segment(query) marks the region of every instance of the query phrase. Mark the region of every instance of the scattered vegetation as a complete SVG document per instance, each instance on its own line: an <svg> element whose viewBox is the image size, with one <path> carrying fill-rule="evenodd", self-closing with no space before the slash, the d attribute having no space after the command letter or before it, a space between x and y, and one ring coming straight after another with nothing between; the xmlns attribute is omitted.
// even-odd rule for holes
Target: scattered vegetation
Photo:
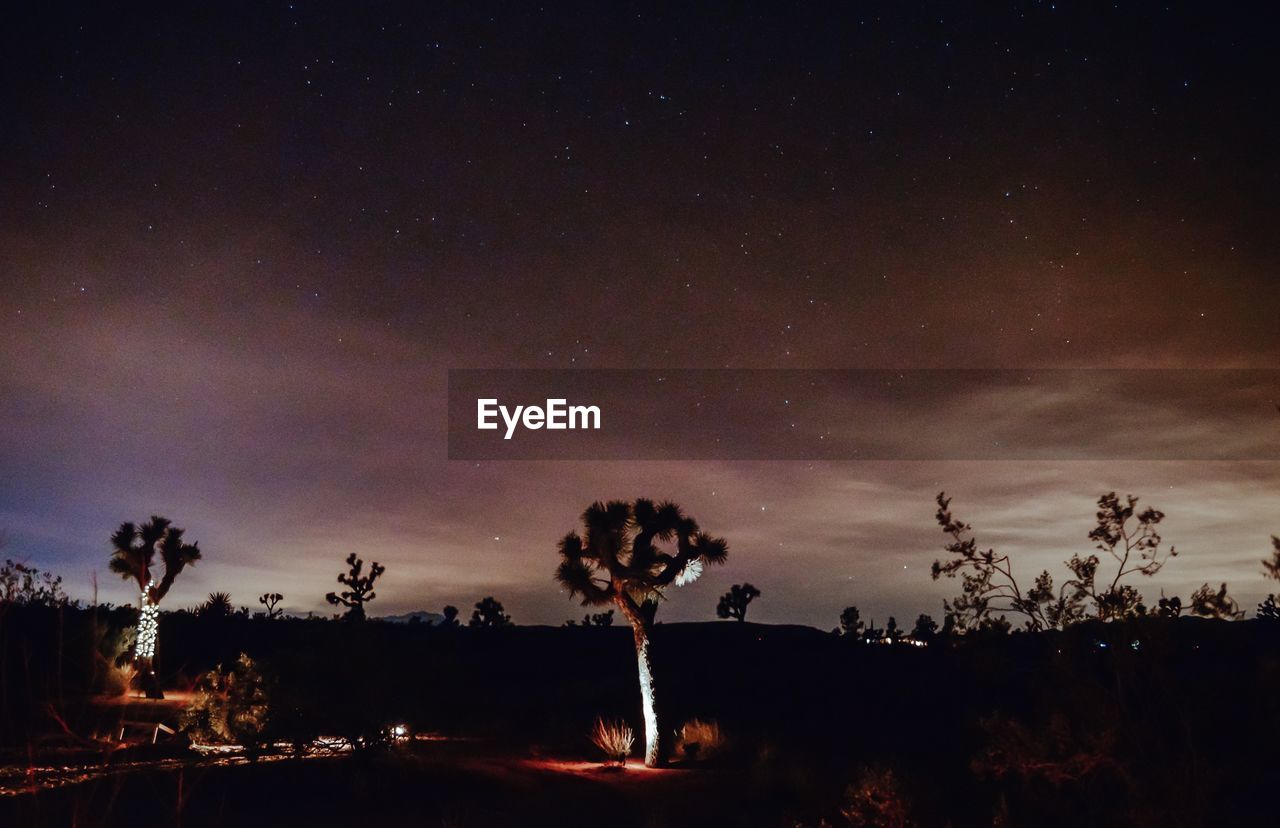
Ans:
<svg viewBox="0 0 1280 828"><path fill-rule="evenodd" d="M962 578L961 594L943 605L961 631L972 629L1004 629L1011 625L1006 615L1021 616L1025 630L1061 629L1089 618L1108 621L1148 614L1138 589L1124 580L1133 575L1153 576L1177 553L1172 546L1164 553L1158 527L1165 514L1152 508L1138 510L1138 497L1130 495L1122 500L1113 491L1099 497L1096 527L1087 536L1115 564L1111 579L1098 580L1102 559L1098 554L1074 555L1065 565L1073 576L1056 588L1050 572L1044 570L1026 591L1020 586L1008 555L998 555L993 549L980 550L969 525L955 518L944 492L937 495L937 522L950 539L944 548L950 557L933 562L932 577Z"/></svg>
<svg viewBox="0 0 1280 828"><path fill-rule="evenodd" d="M0 570L0 604L30 606L60 606L67 603L67 597L62 587L62 578L36 567L6 559Z"/></svg>
<svg viewBox="0 0 1280 828"><path fill-rule="evenodd" d="M607 627L612 626L614 619L614 610L610 609L609 611L598 613L589 613L585 615L580 623L582 627ZM578 626L579 623L571 619L566 622L565 626Z"/></svg>

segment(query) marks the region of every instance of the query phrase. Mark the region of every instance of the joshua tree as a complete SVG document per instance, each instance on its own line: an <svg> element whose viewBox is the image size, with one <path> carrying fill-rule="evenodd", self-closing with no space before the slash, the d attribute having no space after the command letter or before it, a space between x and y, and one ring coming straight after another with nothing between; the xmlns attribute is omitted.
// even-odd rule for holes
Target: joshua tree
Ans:
<svg viewBox="0 0 1280 828"><path fill-rule="evenodd" d="M281 615L284 610L277 608L278 604L283 600L283 596L278 593L268 593L258 597L259 602L264 605L268 619L273 619Z"/></svg>
<svg viewBox="0 0 1280 828"><path fill-rule="evenodd" d="M754 599L760 596L762 592L749 583L738 585L733 585L727 593L720 597L716 610L717 617L724 619L732 618L738 621L744 621L748 606Z"/></svg>
<svg viewBox="0 0 1280 828"><path fill-rule="evenodd" d="M728 554L726 541L701 533L697 523L672 503L637 499L633 504L624 501L596 502L583 513L584 533L571 532L559 542L560 561L555 578L574 596L581 596L584 606L614 604L631 626L636 649L645 729L645 765L652 767L660 762L659 728L656 707L656 691L651 663L650 636L658 605L667 586L688 584L698 577L706 564L723 564Z"/></svg>
<svg viewBox="0 0 1280 828"><path fill-rule="evenodd" d="M345 559L350 571L337 576L338 582L349 588L339 593L330 592L325 596L328 604L344 606L348 608L344 616L345 620L362 621L366 616L364 604L377 598L373 588L376 581L386 570L379 562L373 562L367 575L362 575L364 562L353 552Z"/></svg>
<svg viewBox="0 0 1280 828"><path fill-rule="evenodd" d="M139 621L134 656L141 679L149 697L164 698L154 675L154 663L158 634L158 605L183 569L202 558L197 544L187 544L183 538L184 530L175 526L166 518L155 516L139 526L125 521L111 536L112 552L108 569L124 578L135 581L140 591ZM157 583L153 566L157 551L164 565L163 573Z"/></svg>
<svg viewBox="0 0 1280 828"><path fill-rule="evenodd" d="M233 612L230 595L225 592L215 592L209 594L208 598L197 610L197 614L207 617L225 618L231 616Z"/></svg>
<svg viewBox="0 0 1280 828"><path fill-rule="evenodd" d="M476 603L469 623L470 627L503 627L512 625L511 617L505 613L502 603L490 596Z"/></svg>
<svg viewBox="0 0 1280 828"><path fill-rule="evenodd" d="M860 612L856 606L849 606L842 611L839 619L841 635L847 635L858 636L864 628L864 624L860 618Z"/></svg>

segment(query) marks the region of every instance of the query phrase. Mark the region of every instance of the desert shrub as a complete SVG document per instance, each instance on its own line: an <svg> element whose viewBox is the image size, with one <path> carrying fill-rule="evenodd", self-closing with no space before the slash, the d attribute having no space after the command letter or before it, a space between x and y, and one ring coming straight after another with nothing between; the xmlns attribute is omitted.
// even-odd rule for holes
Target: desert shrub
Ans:
<svg viewBox="0 0 1280 828"><path fill-rule="evenodd" d="M635 735L633 729L624 721L620 719L608 720L598 716L590 734L592 742L605 754L606 762L616 762L620 765L625 765L627 758L630 754L634 743Z"/></svg>
<svg viewBox="0 0 1280 828"><path fill-rule="evenodd" d="M95 612L89 623L90 634L93 642L93 669L89 684L94 692L110 696L125 695L136 680L138 673L131 657L136 637L136 626L114 626L108 618L99 618Z"/></svg>
<svg viewBox="0 0 1280 828"><path fill-rule="evenodd" d="M269 712L267 684L256 664L246 655L242 654L228 671L220 666L202 676L196 685L197 697L183 713L180 728L194 741L218 744L239 744L251 749L260 745L267 726Z"/></svg>
<svg viewBox="0 0 1280 828"><path fill-rule="evenodd" d="M688 760L709 759L721 754L725 748L726 740L718 722L693 719L684 723L678 732L676 749L679 755Z"/></svg>

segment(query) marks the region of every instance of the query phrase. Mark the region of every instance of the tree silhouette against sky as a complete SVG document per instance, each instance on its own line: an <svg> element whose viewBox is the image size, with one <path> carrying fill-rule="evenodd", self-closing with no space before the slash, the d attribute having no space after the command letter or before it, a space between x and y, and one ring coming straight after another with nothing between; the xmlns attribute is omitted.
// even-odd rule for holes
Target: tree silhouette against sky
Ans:
<svg viewBox="0 0 1280 828"><path fill-rule="evenodd" d="M720 597L716 610L717 617L724 619L731 618L738 621L744 621L749 604L761 594L760 590L749 583L732 585L729 591Z"/></svg>
<svg viewBox="0 0 1280 828"><path fill-rule="evenodd" d="M470 627L503 627L512 625L511 615L506 614L503 604L490 595L476 603L469 623Z"/></svg>
<svg viewBox="0 0 1280 828"><path fill-rule="evenodd" d="M198 545L185 543L183 529L173 526L171 520L153 515L150 520L140 525L124 522L111 536L112 551L108 570L127 580L135 580L140 590L139 620L134 655L139 675L148 696L152 698L164 698L154 675L154 661L158 639L158 606L184 568L202 558ZM163 564L163 571L157 583L154 565L157 551Z"/></svg>
<svg viewBox="0 0 1280 828"><path fill-rule="evenodd" d="M950 557L933 562L932 579L961 577L961 594L943 605L964 629L1007 623L1003 613L1022 614L1028 630L1060 629L1091 617L1103 620L1119 620L1148 612L1136 587L1123 581L1131 575L1153 576L1177 553L1173 546L1164 552L1157 527L1165 514L1152 508L1137 510L1138 496L1119 497L1113 491L1098 498L1097 524L1088 536L1099 552L1110 558L1116 567L1110 579L1098 580L1103 559L1098 554L1074 555L1064 564L1073 576L1055 589L1052 576L1046 569L1024 590L1019 584L1009 556L978 547L970 525L955 518L944 492L937 495L937 523L951 539L944 548Z"/></svg>
<svg viewBox="0 0 1280 828"><path fill-rule="evenodd" d="M614 604L631 626L636 649L645 729L645 764L652 768L661 762L660 740L654 677L652 672L650 635L658 606L667 586L690 583L700 575L705 565L725 562L728 552L726 540L704 534L694 519L685 515L675 503L638 499L633 502L615 501L594 503L582 514L583 533L569 533L559 543L560 562L555 578L575 597L581 595L583 606Z"/></svg>
<svg viewBox="0 0 1280 828"><path fill-rule="evenodd" d="M340 593L330 592L325 597L329 604L347 607L347 611L343 616L346 620L361 621L367 616L363 605L377 597L373 585L385 571L385 567L377 562L373 562L367 575L363 574L363 561L353 552L347 557L348 572L337 576L338 582L348 588Z"/></svg>

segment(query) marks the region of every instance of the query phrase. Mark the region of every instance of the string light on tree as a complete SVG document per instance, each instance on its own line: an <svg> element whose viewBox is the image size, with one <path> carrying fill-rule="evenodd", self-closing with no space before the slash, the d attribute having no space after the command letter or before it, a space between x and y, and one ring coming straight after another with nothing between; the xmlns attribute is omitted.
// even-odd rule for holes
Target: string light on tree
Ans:
<svg viewBox="0 0 1280 828"><path fill-rule="evenodd" d="M151 592L154 586L154 581L149 581L147 585L142 591L140 597L140 609L135 652L135 658L140 660L145 659L148 663L154 658L158 633L158 604L151 600Z"/></svg>

